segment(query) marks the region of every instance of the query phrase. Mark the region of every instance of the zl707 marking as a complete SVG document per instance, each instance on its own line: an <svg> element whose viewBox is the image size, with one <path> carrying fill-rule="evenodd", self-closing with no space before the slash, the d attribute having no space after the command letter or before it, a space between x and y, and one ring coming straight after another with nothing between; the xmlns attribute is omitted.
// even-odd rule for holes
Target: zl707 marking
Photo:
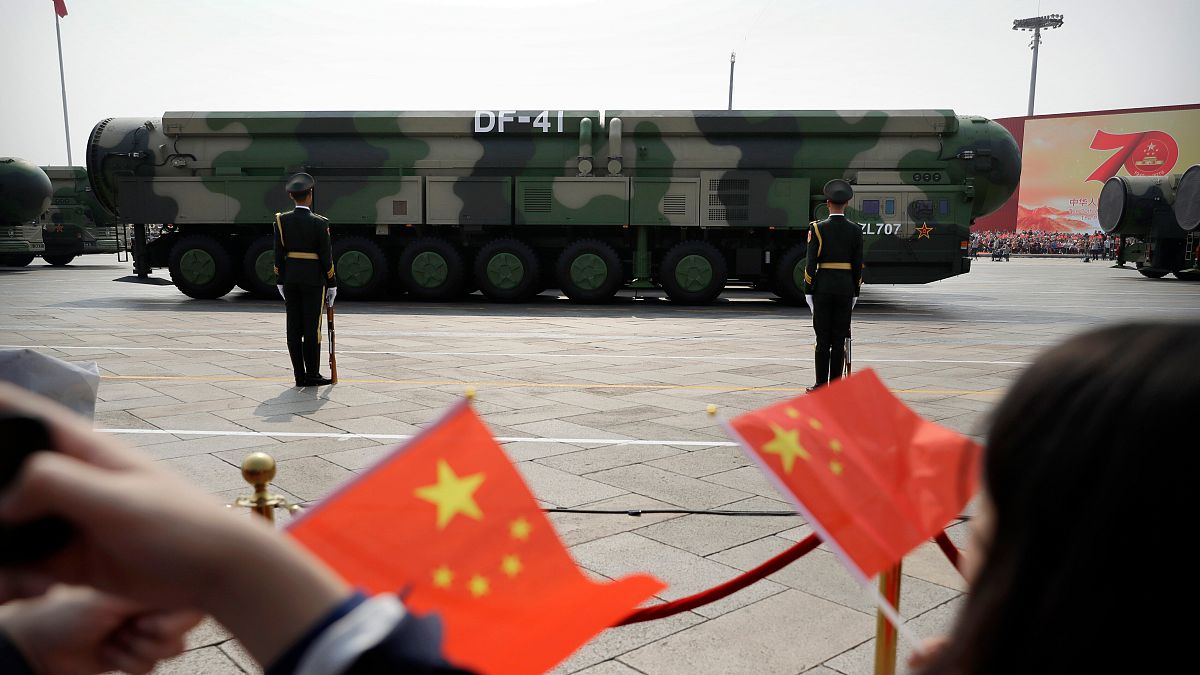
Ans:
<svg viewBox="0 0 1200 675"><path fill-rule="evenodd" d="M902 235L903 224L899 223L865 223L861 225L863 235Z"/></svg>

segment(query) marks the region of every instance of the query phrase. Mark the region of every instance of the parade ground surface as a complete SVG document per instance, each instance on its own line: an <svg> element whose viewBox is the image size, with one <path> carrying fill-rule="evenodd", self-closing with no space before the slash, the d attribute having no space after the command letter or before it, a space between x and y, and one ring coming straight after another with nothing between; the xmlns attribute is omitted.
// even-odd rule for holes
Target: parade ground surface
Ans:
<svg viewBox="0 0 1200 675"><path fill-rule="evenodd" d="M576 306L548 291L531 304L487 304L477 295L457 304L420 304L406 301L337 303L338 385L296 390L285 347L283 303L234 293L217 301L190 300L170 285L125 283L131 266L103 256L80 259L65 269L43 265L1 270L0 346L31 348L66 360L97 363L102 376L95 424L227 501L249 494L238 467L248 452L265 451L279 460L273 491L299 503L315 503L430 422L473 386L478 410L546 508L788 511L791 507L705 412L709 403L725 418L799 394L812 382L812 331L807 309L787 307L761 291L729 291L712 307L683 307L628 291L609 306ZM1137 271L1073 259L976 260L971 274L923 286L867 286L854 317L854 368L874 368L901 399L927 418L980 439L989 413L1023 369L1049 346L1089 328L1131 319L1200 320L1200 284L1143 278ZM669 618L607 631L576 652L555 671L611 675L627 673L871 673L876 623L871 601L823 546L773 576L719 602ZM811 532L801 518L773 516L551 514L551 519L581 567L603 578L646 571L670 584L659 598L671 600L711 587L770 558ZM961 577L930 543L905 559L900 611L921 638L945 633L964 598ZM257 673L246 653L211 621L192 632L187 653L159 668L159 673ZM957 521L948 531L960 548L968 545L967 523Z"/></svg>

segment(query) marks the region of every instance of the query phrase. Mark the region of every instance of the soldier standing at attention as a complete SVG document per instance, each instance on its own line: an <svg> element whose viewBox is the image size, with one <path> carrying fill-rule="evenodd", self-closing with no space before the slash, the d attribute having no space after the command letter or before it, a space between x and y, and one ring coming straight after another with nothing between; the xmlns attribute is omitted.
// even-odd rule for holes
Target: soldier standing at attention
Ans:
<svg viewBox="0 0 1200 675"><path fill-rule="evenodd" d="M845 356L845 342L850 336L851 312L858 298L862 281L863 237L860 225L846 218L843 211L853 195L853 189L846 180L834 179L825 184L823 191L830 214L826 220L812 223L808 237L805 276L806 299L810 307L816 339L816 382L810 391L842 376Z"/></svg>
<svg viewBox="0 0 1200 675"><path fill-rule="evenodd" d="M286 182L286 189L295 204L293 211L275 214L274 233L274 257L279 293L285 299L287 318L287 344L295 375L296 387L329 385L333 381L320 374L321 320L326 302L332 307L336 294L336 277L332 259L328 220L312 212L314 180L308 173L297 173Z"/></svg>

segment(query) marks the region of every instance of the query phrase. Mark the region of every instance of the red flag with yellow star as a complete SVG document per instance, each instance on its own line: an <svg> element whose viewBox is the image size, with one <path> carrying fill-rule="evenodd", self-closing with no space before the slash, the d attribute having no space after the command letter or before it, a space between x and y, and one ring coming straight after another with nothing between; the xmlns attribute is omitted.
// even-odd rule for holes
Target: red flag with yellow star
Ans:
<svg viewBox="0 0 1200 675"><path fill-rule="evenodd" d="M485 673L543 673L599 632L619 621L665 585L650 576L637 575L606 583L591 581L576 565L513 465L472 408L464 402L406 445L312 509L290 527L289 533L352 583L369 592L400 592L407 608L418 615L437 614L444 628L443 656L454 665Z"/></svg>
<svg viewBox="0 0 1200 675"><path fill-rule="evenodd" d="M909 551L938 532L958 514L977 488L982 448L963 435L921 418L888 390L872 369L866 369L802 396L736 417L728 423L747 451L794 500L821 538L867 578L901 561Z"/></svg>

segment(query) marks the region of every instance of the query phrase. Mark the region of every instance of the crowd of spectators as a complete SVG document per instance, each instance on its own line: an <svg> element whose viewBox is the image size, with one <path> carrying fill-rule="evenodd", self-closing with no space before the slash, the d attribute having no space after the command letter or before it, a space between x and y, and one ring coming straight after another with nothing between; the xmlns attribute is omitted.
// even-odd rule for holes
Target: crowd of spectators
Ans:
<svg viewBox="0 0 1200 675"><path fill-rule="evenodd" d="M1113 257L1117 240L1101 233L1075 233L1028 230L1015 232L980 232L971 234L970 244L972 253L1004 251L1011 254L1043 254L1088 255L1095 257Z"/></svg>

